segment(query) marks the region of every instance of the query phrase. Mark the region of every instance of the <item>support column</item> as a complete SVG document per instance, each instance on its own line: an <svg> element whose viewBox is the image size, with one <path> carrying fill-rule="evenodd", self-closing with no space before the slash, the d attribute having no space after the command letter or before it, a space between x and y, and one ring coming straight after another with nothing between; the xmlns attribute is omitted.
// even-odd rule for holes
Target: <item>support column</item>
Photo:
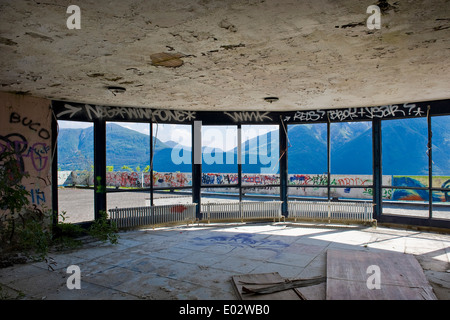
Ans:
<svg viewBox="0 0 450 320"><path fill-rule="evenodd" d="M100 216L100 211L106 211L107 207L106 200L106 121L97 118L94 122L94 212L95 210L94 216L97 220Z"/></svg>
<svg viewBox="0 0 450 320"><path fill-rule="evenodd" d="M327 127L327 200L330 201L331 199L331 184L330 186L331 180L331 139L330 135L331 129L331 125L329 120L328 118Z"/></svg>
<svg viewBox="0 0 450 320"><path fill-rule="evenodd" d="M428 140L428 148L427 152L428 156L428 176L429 174L428 180L429 206L429 219L432 219L433 206L433 202L432 181L432 174L433 176L432 167L432 127L430 111L430 107L429 104L427 108Z"/></svg>
<svg viewBox="0 0 450 320"><path fill-rule="evenodd" d="M58 221L58 209L59 211L58 204L58 163L57 146L58 126L57 119L52 115L51 127L52 135L51 133L52 139L52 148L51 146L52 154L51 170L52 180L52 224L54 228L57 225Z"/></svg>
<svg viewBox="0 0 450 320"><path fill-rule="evenodd" d="M196 214L196 218L200 220L202 218L201 213L201 188L202 172L201 165L202 161L201 136L201 131L202 121L194 121L194 123L192 126L192 171L192 195L193 203L197 203Z"/></svg>
<svg viewBox="0 0 450 320"><path fill-rule="evenodd" d="M287 184L288 180L287 159L287 129L281 119L280 120L281 122L279 126L279 151L280 159L279 163L280 179L280 200L283 201L282 206L282 214L286 217L288 217L288 213Z"/></svg>
<svg viewBox="0 0 450 320"><path fill-rule="evenodd" d="M237 154L238 174L238 182L239 198L239 202L242 202L242 152L242 137L241 124L238 124L237 129Z"/></svg>
<svg viewBox="0 0 450 320"><path fill-rule="evenodd" d="M153 161L154 149L153 151L154 142L156 139L156 137L153 137L153 124L151 121L149 125L150 127L150 171L149 169L150 177L150 206L152 207L154 204L154 196L153 194L154 192L153 187L154 189L153 182Z"/></svg>
<svg viewBox="0 0 450 320"><path fill-rule="evenodd" d="M381 216L382 212L382 196L383 192L382 187L382 152L381 123L381 119L373 119L372 124L372 142L373 164L373 201L374 205L373 218L379 220Z"/></svg>

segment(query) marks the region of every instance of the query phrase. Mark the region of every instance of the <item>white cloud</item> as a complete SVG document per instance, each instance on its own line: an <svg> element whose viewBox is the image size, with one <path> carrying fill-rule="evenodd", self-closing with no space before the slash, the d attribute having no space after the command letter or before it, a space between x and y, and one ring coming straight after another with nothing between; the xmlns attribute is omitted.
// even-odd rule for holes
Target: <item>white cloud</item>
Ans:
<svg viewBox="0 0 450 320"><path fill-rule="evenodd" d="M90 122L86 122L70 121L58 120L58 124L59 128L67 128L71 129L82 128L92 127L94 123Z"/></svg>

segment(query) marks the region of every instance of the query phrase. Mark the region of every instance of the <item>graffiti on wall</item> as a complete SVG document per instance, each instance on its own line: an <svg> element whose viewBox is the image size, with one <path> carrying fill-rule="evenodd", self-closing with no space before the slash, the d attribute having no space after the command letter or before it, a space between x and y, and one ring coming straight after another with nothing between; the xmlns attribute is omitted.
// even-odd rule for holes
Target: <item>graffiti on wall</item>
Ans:
<svg viewBox="0 0 450 320"><path fill-rule="evenodd" d="M265 120L272 121L273 121L271 117L269 115L270 112L251 111L244 111L242 112L224 112L224 114L228 116L232 121L237 123L248 122L264 122Z"/></svg>
<svg viewBox="0 0 450 320"><path fill-rule="evenodd" d="M200 111L155 109L135 107L105 106L54 101L53 105L57 118L63 120L70 120L91 121L97 119L116 121L120 120L144 122L190 123L197 121L214 122L226 124L251 123L260 123L273 124L282 121L290 123L310 123L315 122L384 119L407 117L426 117L428 106L433 106L433 102L426 103L420 102L368 107L354 107L338 109L320 110L304 110L280 112L264 111ZM38 129L34 123L28 125L33 129ZM24 121L20 117L14 117L15 121ZM29 124L26 119L25 124Z"/></svg>
<svg viewBox="0 0 450 320"><path fill-rule="evenodd" d="M428 190L400 189L393 189L392 200L415 201L421 201L428 202L430 197ZM428 187L428 176L416 176L412 177L404 176L394 176L392 185L398 187L413 187L424 188ZM450 199L449 195L450 191L432 191L432 202L448 202ZM438 177L433 177L432 182L434 187L446 188L450 188L450 180L446 177Z"/></svg>
<svg viewBox="0 0 450 320"><path fill-rule="evenodd" d="M443 191L444 196L443 199L445 202L449 202L450 200L450 191ZM450 189L450 179L446 181L442 184L441 188L442 187L443 188Z"/></svg>
<svg viewBox="0 0 450 320"><path fill-rule="evenodd" d="M128 171L124 172L106 172L106 187L127 188L150 188L152 181L151 176L149 172L133 172ZM186 187L192 185L192 173L168 173L154 172L153 177L153 187L167 188ZM94 175L92 171L58 171L58 186L94 186Z"/></svg>
<svg viewBox="0 0 450 320"><path fill-rule="evenodd" d="M233 184L237 184L238 182L238 174L230 173L225 174L221 173L202 173L202 182L201 180L202 185L214 185Z"/></svg>
<svg viewBox="0 0 450 320"><path fill-rule="evenodd" d="M46 140L50 139L51 133L50 135L50 131L47 128L43 127L41 123L37 121L34 121L33 119L26 116L22 116L17 112L11 112L9 119L9 123L19 124L26 128L28 130L34 131L40 138Z"/></svg>
<svg viewBox="0 0 450 320"><path fill-rule="evenodd" d="M371 199L373 196L373 190L370 186L373 184L372 175L330 175L331 196L334 197L352 198ZM288 177L288 184L292 186L299 186L296 188L289 188L290 195L320 197L327 197L328 174L290 174ZM390 176L383 176L383 185L391 185L392 177ZM390 189L385 189L383 196L384 199L391 199L391 192L387 191ZM363 188L356 188L351 186L363 186ZM333 186L339 186L339 188L333 188ZM314 187L303 187L305 186L316 186Z"/></svg>
<svg viewBox="0 0 450 320"><path fill-rule="evenodd" d="M51 206L51 161L52 157L51 144L51 114L48 100L26 97L19 97L15 95L5 93L1 93L0 106L0 112L6 116L0 118L0 155L9 155L17 165L17 168L20 173L20 181L14 181L15 186L16 185L28 192L29 208L35 212L41 214ZM8 208L1 208L6 209L4 218L8 216Z"/></svg>
<svg viewBox="0 0 450 320"><path fill-rule="evenodd" d="M379 118L412 117L421 117L426 115L426 110L423 106L405 103L402 105L389 105L374 107L347 108L331 110L319 110L297 111L292 114L285 114L284 121L299 122L306 122L327 121L328 119L331 121L345 121L366 119L367 120Z"/></svg>
<svg viewBox="0 0 450 320"><path fill-rule="evenodd" d="M183 173L178 172L174 173L154 173L153 181L153 185L156 187L185 187L192 186L192 174L190 173Z"/></svg>
<svg viewBox="0 0 450 320"><path fill-rule="evenodd" d="M38 172L48 170L48 165L50 153L50 146L45 142L36 142L31 145L21 133L11 133L6 135L0 135L0 154L7 152L13 153L16 159L22 173L28 173L25 169L25 159L28 158L31 162L32 168L27 169Z"/></svg>
<svg viewBox="0 0 450 320"><path fill-rule="evenodd" d="M107 186L122 187L142 187L142 176L140 173L136 172L107 172L106 176Z"/></svg>
<svg viewBox="0 0 450 320"><path fill-rule="evenodd" d="M366 199L373 199L372 176L368 175L330 175L331 197ZM327 197L327 184L328 178L326 174L288 174L289 195L313 197ZM107 172L107 187L144 188L149 188L152 180L149 172L131 172ZM247 188L247 192L270 194L279 194L280 175L256 174L242 174L242 186L256 185L265 187L252 190ZM160 188L192 187L192 173L186 173L154 172L153 179L153 186ZM428 201L429 197L428 190L382 188L382 199L390 200ZM85 171L59 171L58 176L58 185L63 186L93 186L94 182L93 172ZM230 185L230 191L238 182L238 173L202 173L202 186L215 185ZM427 187L424 183L428 178L383 175L382 180L383 186ZM432 193L434 202L450 201L450 192L436 191ZM445 177L434 177L434 185L443 188L450 188L450 180ZM39 203L43 199L36 190L34 196ZM229 190L225 188L220 190Z"/></svg>
<svg viewBox="0 0 450 320"><path fill-rule="evenodd" d="M196 119L196 111L172 110L141 108L128 107L106 106L101 106L97 105L93 106L88 104L82 105L73 105L66 103L63 110L57 114L58 118L65 116L71 119L81 114L85 115L89 120L106 118L107 119L112 119L119 120L117 119L130 120L143 120L157 122L188 122Z"/></svg>
<svg viewBox="0 0 450 320"><path fill-rule="evenodd" d="M264 185L273 185L280 184L280 176L277 174L244 174L242 180L243 185L249 184Z"/></svg>

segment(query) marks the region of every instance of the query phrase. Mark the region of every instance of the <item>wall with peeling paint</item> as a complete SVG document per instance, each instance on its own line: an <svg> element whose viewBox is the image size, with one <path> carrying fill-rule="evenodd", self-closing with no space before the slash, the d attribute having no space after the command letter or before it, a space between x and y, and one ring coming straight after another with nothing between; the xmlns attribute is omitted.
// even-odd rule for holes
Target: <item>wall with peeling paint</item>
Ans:
<svg viewBox="0 0 450 320"><path fill-rule="evenodd" d="M29 175L23 178L19 183L29 192L29 208L38 214L48 213L52 206L51 183L52 141L51 125L52 113L49 100L25 95L6 93L0 92L0 154L9 151L15 154L20 171ZM9 213L8 208L0 208L0 219L4 220Z"/></svg>

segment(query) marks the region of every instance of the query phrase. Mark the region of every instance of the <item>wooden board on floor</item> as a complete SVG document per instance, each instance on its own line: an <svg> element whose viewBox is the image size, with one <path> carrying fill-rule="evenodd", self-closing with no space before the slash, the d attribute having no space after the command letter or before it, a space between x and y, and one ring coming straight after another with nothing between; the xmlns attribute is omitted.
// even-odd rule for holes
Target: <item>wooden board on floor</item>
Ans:
<svg viewBox="0 0 450 320"><path fill-rule="evenodd" d="M327 250L327 275L326 296L327 300L437 300L431 286L426 278L420 265L413 255L391 252L370 252L355 250ZM368 270L368 266L378 266L380 277L379 279L380 289L369 289L370 284L374 284L374 270Z"/></svg>
<svg viewBox="0 0 450 320"><path fill-rule="evenodd" d="M230 277L234 288L238 296L242 300L304 300L304 298L297 289L293 289L267 294L258 295L252 294L246 294L242 292L242 287L245 286L252 289L262 288L272 284L283 283L285 279L279 275L277 271L272 273L252 274L237 275Z"/></svg>

